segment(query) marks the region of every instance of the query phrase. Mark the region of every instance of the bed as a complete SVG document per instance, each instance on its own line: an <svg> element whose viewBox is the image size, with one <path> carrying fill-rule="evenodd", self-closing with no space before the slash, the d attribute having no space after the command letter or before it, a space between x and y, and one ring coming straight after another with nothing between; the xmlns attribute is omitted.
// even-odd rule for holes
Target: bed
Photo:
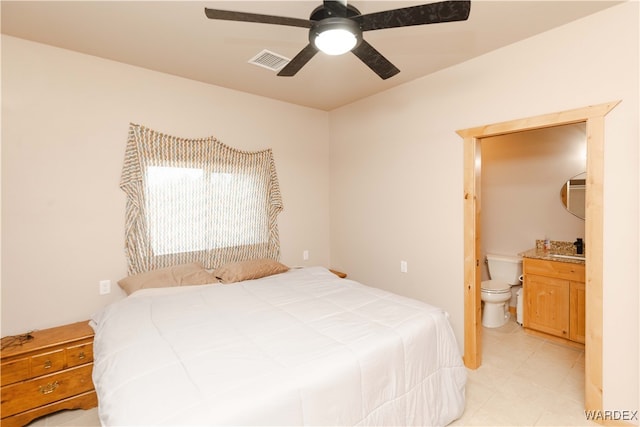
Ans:
<svg viewBox="0 0 640 427"><path fill-rule="evenodd" d="M466 372L446 313L441 309L337 276L323 267L309 267L227 285L217 284L140 290L96 313L90 322L95 331L93 377L99 401L99 416L103 425L445 425L463 415Z"/></svg>

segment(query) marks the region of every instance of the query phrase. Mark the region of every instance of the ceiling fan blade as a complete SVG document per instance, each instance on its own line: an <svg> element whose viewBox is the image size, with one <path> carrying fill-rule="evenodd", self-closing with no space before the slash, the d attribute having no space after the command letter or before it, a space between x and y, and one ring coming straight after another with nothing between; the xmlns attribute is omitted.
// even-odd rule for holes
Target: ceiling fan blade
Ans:
<svg viewBox="0 0 640 427"><path fill-rule="evenodd" d="M323 2L325 13L325 17L329 18L330 17L347 17L347 5L345 0L340 1L338 0L324 0Z"/></svg>
<svg viewBox="0 0 640 427"><path fill-rule="evenodd" d="M293 76L317 53L317 49L311 44L308 44L305 48L300 51L285 67L281 69L277 76L286 76L288 77Z"/></svg>
<svg viewBox="0 0 640 427"><path fill-rule="evenodd" d="M401 71L396 67L366 41L362 40L358 46L351 51L382 79L385 80L395 75Z"/></svg>
<svg viewBox="0 0 640 427"><path fill-rule="evenodd" d="M367 14L354 17L353 19L360 24L362 31L427 24L467 20L470 12L471 1L449 0L434 3Z"/></svg>
<svg viewBox="0 0 640 427"><path fill-rule="evenodd" d="M286 17L240 12L205 8L205 14L209 19L228 20L233 21L250 22L271 24L291 26L306 28L310 28L312 24L312 21L304 19Z"/></svg>

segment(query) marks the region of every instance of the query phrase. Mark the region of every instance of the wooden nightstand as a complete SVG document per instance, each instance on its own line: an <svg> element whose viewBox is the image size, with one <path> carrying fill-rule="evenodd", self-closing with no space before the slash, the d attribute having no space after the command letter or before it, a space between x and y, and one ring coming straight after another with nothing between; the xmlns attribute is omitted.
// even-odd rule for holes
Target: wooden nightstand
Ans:
<svg viewBox="0 0 640 427"><path fill-rule="evenodd" d="M330 269L329 270L329 271L341 278L346 278L347 276L347 274L336 270Z"/></svg>
<svg viewBox="0 0 640 427"><path fill-rule="evenodd" d="M86 321L30 333L33 338L25 342L7 348L1 351L1 414L3 427L22 426L41 416L64 409L89 409L97 406L97 398L92 380L93 358L93 343L94 331Z"/></svg>

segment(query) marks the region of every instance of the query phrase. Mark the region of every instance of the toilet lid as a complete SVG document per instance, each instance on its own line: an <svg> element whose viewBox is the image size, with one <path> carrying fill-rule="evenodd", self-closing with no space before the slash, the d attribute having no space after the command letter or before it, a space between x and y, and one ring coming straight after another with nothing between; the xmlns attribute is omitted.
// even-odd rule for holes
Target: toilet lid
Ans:
<svg viewBox="0 0 640 427"><path fill-rule="evenodd" d="M481 289L486 292L491 293L503 293L510 290L511 286L507 283L502 281L496 280L481 281Z"/></svg>

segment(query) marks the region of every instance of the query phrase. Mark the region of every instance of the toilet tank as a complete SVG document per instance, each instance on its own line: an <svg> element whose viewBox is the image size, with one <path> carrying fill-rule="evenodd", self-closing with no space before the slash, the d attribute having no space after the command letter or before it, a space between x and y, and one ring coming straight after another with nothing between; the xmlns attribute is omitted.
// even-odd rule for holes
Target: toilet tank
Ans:
<svg viewBox="0 0 640 427"><path fill-rule="evenodd" d="M496 280L503 281L511 285L521 284L519 279L522 274L522 258L518 256L511 256L487 254L487 258L489 274L492 280Z"/></svg>

